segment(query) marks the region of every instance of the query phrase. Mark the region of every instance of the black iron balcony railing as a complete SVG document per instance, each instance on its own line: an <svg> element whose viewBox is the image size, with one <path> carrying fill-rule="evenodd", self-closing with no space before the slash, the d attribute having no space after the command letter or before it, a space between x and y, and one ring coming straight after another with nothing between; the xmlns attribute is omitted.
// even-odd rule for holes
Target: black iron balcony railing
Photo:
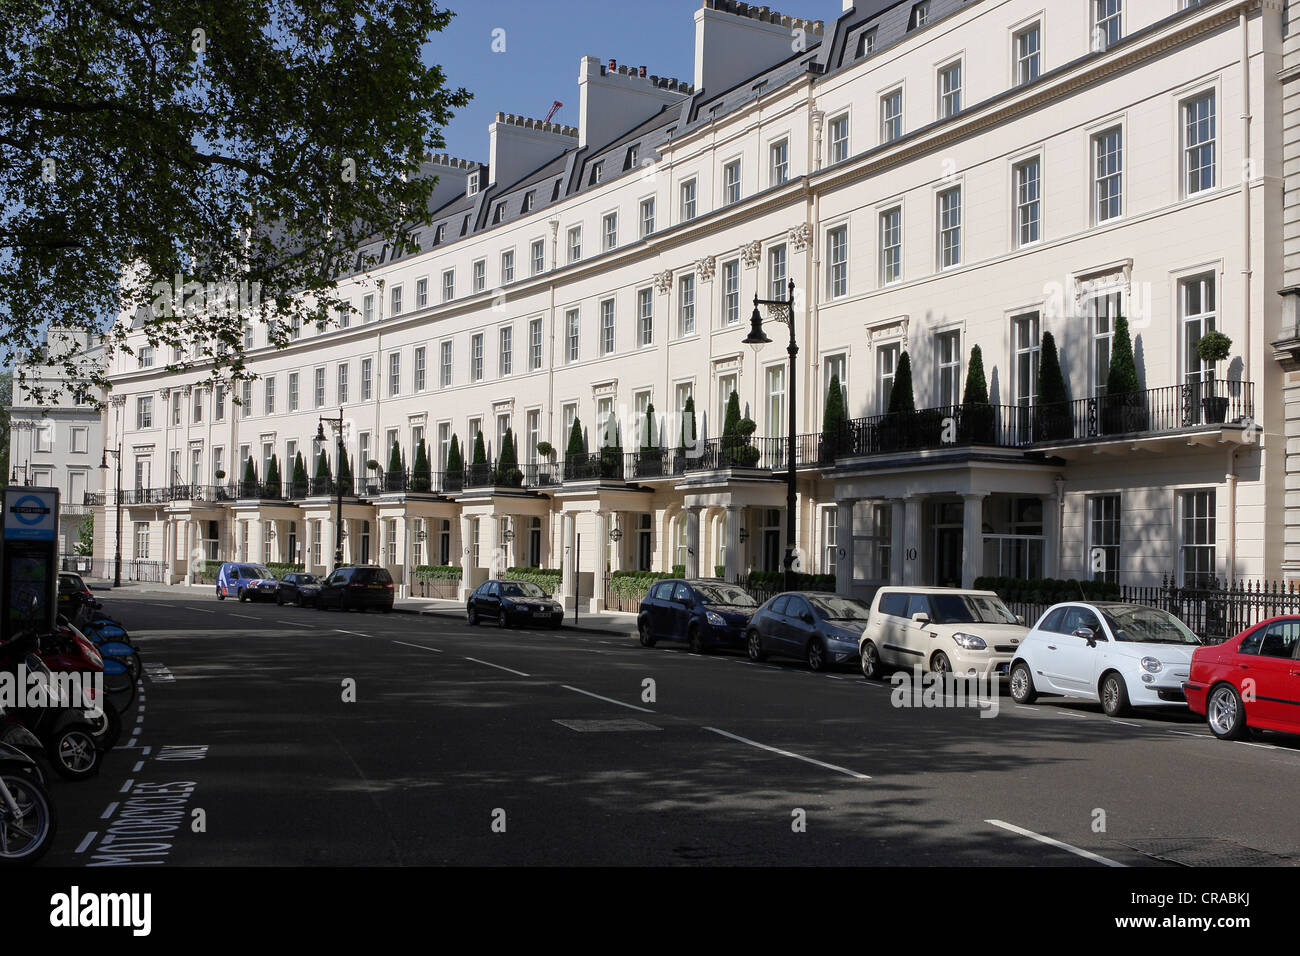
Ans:
<svg viewBox="0 0 1300 956"><path fill-rule="evenodd" d="M565 455L563 470L563 480L567 482L600 480L613 481L625 481L625 454L620 448L610 447L594 454L576 455Z"/></svg>

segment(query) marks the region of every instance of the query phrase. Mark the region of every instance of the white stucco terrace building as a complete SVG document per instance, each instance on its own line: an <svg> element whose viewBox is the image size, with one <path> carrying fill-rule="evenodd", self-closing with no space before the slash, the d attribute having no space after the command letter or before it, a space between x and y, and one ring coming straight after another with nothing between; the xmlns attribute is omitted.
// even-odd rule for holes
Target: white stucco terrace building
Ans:
<svg viewBox="0 0 1300 956"><path fill-rule="evenodd" d="M431 156L427 167L441 178L421 250L340 280L353 314L324 330L303 328L287 350L267 349L262 329L249 330L245 358L258 377L235 402L202 387L203 355L178 372L121 352L112 357L107 443L124 447L124 510L124 557L158 564L166 581L186 581L194 557L298 561L319 572L332 562L335 505L326 488L242 489L237 482L249 457L261 478L272 455L287 480L297 451L310 459L319 416L343 414L356 483L344 503L347 560L382 562L404 583L418 564L463 564L471 586L498 564L566 567L563 597L601 607L609 569L779 570L786 522L795 516L805 569L837 575L841 590L865 593L879 583L970 583L981 574L1088 578L1098 572L1125 583L1300 576L1300 562L1286 562L1284 369L1270 344L1285 338L1284 222L1283 62L1288 13L1260 0L862 1L825 26L725 0L708 0L695 15L695 75L688 83L589 56L579 64L580 120L574 128L498 113L484 163ZM769 321L770 346L746 347L751 297L781 294L792 279L797 289L798 393L789 396L784 329ZM518 439L522 481L506 482L490 468L448 474L447 445L482 432L493 457L508 427ZM1122 414L1104 394L1117 315L1129 319L1142 396ZM1052 422L1033 411L1043 333L1055 336L1071 402ZM738 462L718 440L727 397L734 388L756 424L757 461ZM893 423L883 417L902 353L911 357L916 407L941 411ZM784 513L786 402L796 397L799 411L798 516ZM427 492L385 472L394 441L410 466L419 440L429 443L433 474ZM842 381L852 427L828 450L819 436L831 375ZM960 409L972 346L981 349L992 411ZM702 442L698 455L678 455L679 413L693 395ZM1209 369L1194 346L1212 328L1232 337L1231 358ZM590 457L565 459L573 418L586 428ZM112 553L113 507L108 507L98 552ZM642 427L651 403L657 420L651 450ZM600 453L606 435L617 435L622 454ZM1202 401L1227 397L1222 421Z"/></svg>

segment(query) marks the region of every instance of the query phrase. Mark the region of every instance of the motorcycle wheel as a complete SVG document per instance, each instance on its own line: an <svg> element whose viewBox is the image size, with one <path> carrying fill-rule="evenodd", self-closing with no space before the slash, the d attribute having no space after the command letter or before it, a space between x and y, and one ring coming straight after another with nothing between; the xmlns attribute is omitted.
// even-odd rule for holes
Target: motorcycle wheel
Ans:
<svg viewBox="0 0 1300 956"><path fill-rule="evenodd" d="M57 829L57 818L54 806L44 787L39 785L29 776L6 768L0 775L4 786L13 798L18 810L16 816L4 801L0 800L0 866L13 866L28 865L40 859L52 845Z"/></svg>
<svg viewBox="0 0 1300 956"><path fill-rule="evenodd" d="M68 780L84 780L98 774L101 764L101 752L97 746L92 729L84 723L73 723L65 726L52 734L46 746L48 758L56 773Z"/></svg>
<svg viewBox="0 0 1300 956"><path fill-rule="evenodd" d="M122 720L117 708L109 701L104 708L103 715L99 718L90 722L98 729L95 739L100 750L104 752L112 749L120 739L122 731Z"/></svg>

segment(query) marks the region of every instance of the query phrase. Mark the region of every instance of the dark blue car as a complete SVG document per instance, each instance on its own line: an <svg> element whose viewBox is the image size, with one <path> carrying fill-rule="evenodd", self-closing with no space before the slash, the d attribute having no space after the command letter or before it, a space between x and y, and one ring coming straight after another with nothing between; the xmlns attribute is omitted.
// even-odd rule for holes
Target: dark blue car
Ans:
<svg viewBox="0 0 1300 956"><path fill-rule="evenodd" d="M705 653L719 647L743 649L748 624L758 605L752 596L743 589L719 580L693 580L669 579L654 584L640 604L638 616L638 629L641 645L652 648L659 640L685 641L694 653Z"/></svg>
<svg viewBox="0 0 1300 956"><path fill-rule="evenodd" d="M771 655L805 660L812 671L820 671L857 660L860 640L869 616L870 606L863 601L833 594L812 592L784 592L767 601L754 615L747 632L747 648L750 659L759 662Z"/></svg>

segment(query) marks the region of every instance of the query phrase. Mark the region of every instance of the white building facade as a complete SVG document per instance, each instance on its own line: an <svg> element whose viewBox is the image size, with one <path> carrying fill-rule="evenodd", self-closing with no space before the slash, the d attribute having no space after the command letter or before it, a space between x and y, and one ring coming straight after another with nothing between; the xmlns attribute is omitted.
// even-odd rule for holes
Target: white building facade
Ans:
<svg viewBox="0 0 1300 956"><path fill-rule="evenodd" d="M92 514L102 488L103 422L94 402L99 392L82 391L68 376L62 363L56 359L52 365L49 356L79 356L73 360L91 366L104 362L105 349L100 337L84 330L50 329L42 352L24 356L14 369L14 404L8 408L11 419L9 458L11 466L10 483L60 489L60 519L58 531L58 551L61 556L73 556L85 518Z"/></svg>
<svg viewBox="0 0 1300 956"><path fill-rule="evenodd" d="M120 353L110 359L109 446L123 445L123 505L123 557L156 565L164 581L190 580L197 560L291 561L321 572L332 564L336 508L330 483L289 483L298 452L314 475L318 421L341 413L353 477L343 503L346 561L384 563L403 584L420 564L462 565L466 587L507 566L564 567L563 599L600 609L611 570L646 569L709 575L780 569L786 520L795 520L802 569L836 576L841 591L865 594L882 582L968 584L981 576L1105 578L1131 584L1300 576L1300 563L1286 561L1286 374L1270 344L1284 338L1282 70L1285 14L1262 2L958 0L861 4L827 26L716 0L695 13L696 75L692 84L584 57L577 128L497 114L486 164L437 157L434 225L420 234L421 250L340 280L351 314L276 351L251 327L244 358L258 378L236 396L204 386L203 355L176 355L188 368ZM781 297L793 280L798 358L792 394L784 326L766 322L771 345L745 346L752 297ZM1129 324L1140 391L1120 401L1105 391L1118 316ZM1045 332L1055 339L1070 401L1043 412L1037 386ZM797 515L785 513L785 439L790 401L797 402ZM757 427L748 452L720 434L731 391ZM885 416L902 355L911 362L917 415ZM851 425L828 442L820 433L831 378L841 381ZM446 466L452 435L468 453L481 432L490 463L452 474ZM962 404L973 346L981 350L989 406ZM1211 368L1194 347L1212 329L1232 338L1231 356ZM273 456L286 483L277 489L240 485L248 458L262 479ZM518 474L493 466L508 429L518 449ZM430 451L428 484L409 473L421 440ZM585 456L565 455L575 418L585 434ZM688 398L698 439L681 445ZM112 551L114 508L98 524ZM388 467L394 442L405 467Z"/></svg>

